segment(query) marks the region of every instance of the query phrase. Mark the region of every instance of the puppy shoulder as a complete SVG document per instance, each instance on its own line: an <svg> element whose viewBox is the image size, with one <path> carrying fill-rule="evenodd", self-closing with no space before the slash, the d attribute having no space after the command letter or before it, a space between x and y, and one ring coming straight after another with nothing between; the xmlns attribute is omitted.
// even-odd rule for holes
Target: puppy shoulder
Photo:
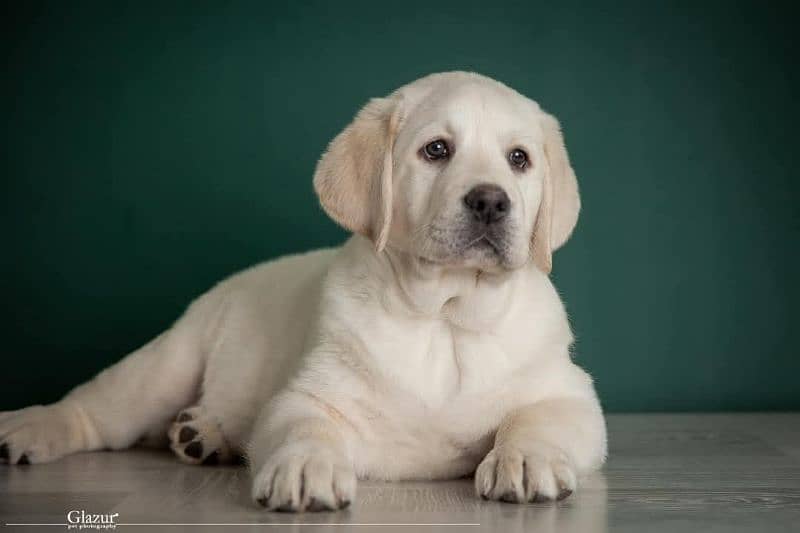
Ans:
<svg viewBox="0 0 800 533"><path fill-rule="evenodd" d="M382 287L387 283L383 278L385 270L384 259L376 253L370 241L361 235L353 235L341 248L332 261L324 281L323 292L323 307L353 304L360 305L367 305L379 295Z"/></svg>
<svg viewBox="0 0 800 533"><path fill-rule="evenodd" d="M515 292L513 305L515 309L513 315L516 328L534 333L542 343L568 346L574 341L565 307L563 301L549 277L531 264L520 271L520 289Z"/></svg>

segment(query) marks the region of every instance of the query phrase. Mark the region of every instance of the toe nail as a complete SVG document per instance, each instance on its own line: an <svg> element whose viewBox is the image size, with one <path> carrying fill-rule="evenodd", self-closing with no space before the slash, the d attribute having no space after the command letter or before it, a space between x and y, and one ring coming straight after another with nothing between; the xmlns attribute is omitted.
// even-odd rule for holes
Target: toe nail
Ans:
<svg viewBox="0 0 800 533"><path fill-rule="evenodd" d="M20 457L17 462L17 465L28 465L31 463L30 462L26 454L23 453Z"/></svg>
<svg viewBox="0 0 800 533"><path fill-rule="evenodd" d="M573 491L571 489L563 488L559 493L557 497L557 500L562 500L570 496L571 495Z"/></svg>
<svg viewBox="0 0 800 533"><path fill-rule="evenodd" d="M541 503L550 501L550 498L549 498L541 493L537 492L534 496L532 500L533 502L537 503Z"/></svg>
<svg viewBox="0 0 800 533"><path fill-rule="evenodd" d="M192 442L184 448L184 453L190 457L195 458L200 458L203 453L203 445L199 442Z"/></svg>
<svg viewBox="0 0 800 533"><path fill-rule="evenodd" d="M516 494L512 491L506 491L500 498L500 500L509 503L517 503L518 500Z"/></svg>
<svg viewBox="0 0 800 533"><path fill-rule="evenodd" d="M208 457L205 458L202 462L203 465L215 465L219 464L219 450L215 450L215 451L211 453Z"/></svg>
<svg viewBox="0 0 800 533"><path fill-rule="evenodd" d="M184 426L181 430L179 434L179 443L183 443L191 441L198 433L194 428L188 426Z"/></svg>
<svg viewBox="0 0 800 533"><path fill-rule="evenodd" d="M256 503L262 507L267 507L268 502L268 498L265 496L263 496L256 499Z"/></svg>
<svg viewBox="0 0 800 533"><path fill-rule="evenodd" d="M339 507L340 509L344 509L348 508L351 504L351 501L348 499L346 499L339 502Z"/></svg>
<svg viewBox="0 0 800 533"><path fill-rule="evenodd" d="M318 512L327 510L328 506L316 499L312 497L308 503L307 510L314 512Z"/></svg>
<svg viewBox="0 0 800 533"><path fill-rule="evenodd" d="M293 507L291 501L288 501L279 506L275 509L275 511L280 512L291 512L293 511Z"/></svg>

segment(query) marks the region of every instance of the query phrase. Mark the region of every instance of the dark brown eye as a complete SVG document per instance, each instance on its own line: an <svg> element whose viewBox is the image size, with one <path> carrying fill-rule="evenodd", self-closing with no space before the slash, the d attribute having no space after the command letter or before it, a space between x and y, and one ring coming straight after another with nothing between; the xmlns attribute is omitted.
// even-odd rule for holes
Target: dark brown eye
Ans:
<svg viewBox="0 0 800 533"><path fill-rule="evenodd" d="M528 156L526 152L520 149L515 149L508 153L509 160L512 165L520 169L524 169L528 165L529 161Z"/></svg>
<svg viewBox="0 0 800 533"><path fill-rule="evenodd" d="M449 148L446 142L440 138L427 144L423 150L425 157L430 160L440 160L448 157L450 152Z"/></svg>

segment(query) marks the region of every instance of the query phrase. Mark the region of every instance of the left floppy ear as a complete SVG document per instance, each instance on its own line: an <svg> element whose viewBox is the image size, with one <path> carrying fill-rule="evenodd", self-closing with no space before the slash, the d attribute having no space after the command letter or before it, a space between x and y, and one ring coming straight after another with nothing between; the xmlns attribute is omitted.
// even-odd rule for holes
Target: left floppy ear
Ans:
<svg viewBox="0 0 800 533"><path fill-rule="evenodd" d="M542 125L544 132L544 150L547 166L544 176L542 196L531 242L533 260L539 269L548 274L552 271L552 253L566 242L576 225L580 208L580 199L576 177L570 163L558 121L551 115L542 113Z"/></svg>
<svg viewBox="0 0 800 533"><path fill-rule="evenodd" d="M392 217L392 150L401 118L401 99L395 96L370 100L347 127L333 139L317 165L313 180L316 193L325 212L335 221L348 230L367 236L375 243L376 250L380 251L386 246Z"/></svg>

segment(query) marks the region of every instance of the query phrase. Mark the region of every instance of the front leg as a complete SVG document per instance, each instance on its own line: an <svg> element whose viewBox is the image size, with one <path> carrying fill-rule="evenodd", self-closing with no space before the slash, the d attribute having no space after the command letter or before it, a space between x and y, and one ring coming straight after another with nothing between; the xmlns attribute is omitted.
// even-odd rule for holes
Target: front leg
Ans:
<svg viewBox="0 0 800 533"><path fill-rule="evenodd" d="M548 501L566 498L575 490L578 476L599 467L605 459L606 447L606 429L599 403L593 398L561 398L545 400L516 409L506 416L497 431L494 447L478 467L475 478L477 492L482 498L516 503Z"/></svg>
<svg viewBox="0 0 800 533"><path fill-rule="evenodd" d="M253 478L252 497L260 505L270 510L295 512L345 509L355 496L356 478L346 440L346 423L337 410L316 397L301 392L287 392L270 405L256 426L248 455Z"/></svg>

